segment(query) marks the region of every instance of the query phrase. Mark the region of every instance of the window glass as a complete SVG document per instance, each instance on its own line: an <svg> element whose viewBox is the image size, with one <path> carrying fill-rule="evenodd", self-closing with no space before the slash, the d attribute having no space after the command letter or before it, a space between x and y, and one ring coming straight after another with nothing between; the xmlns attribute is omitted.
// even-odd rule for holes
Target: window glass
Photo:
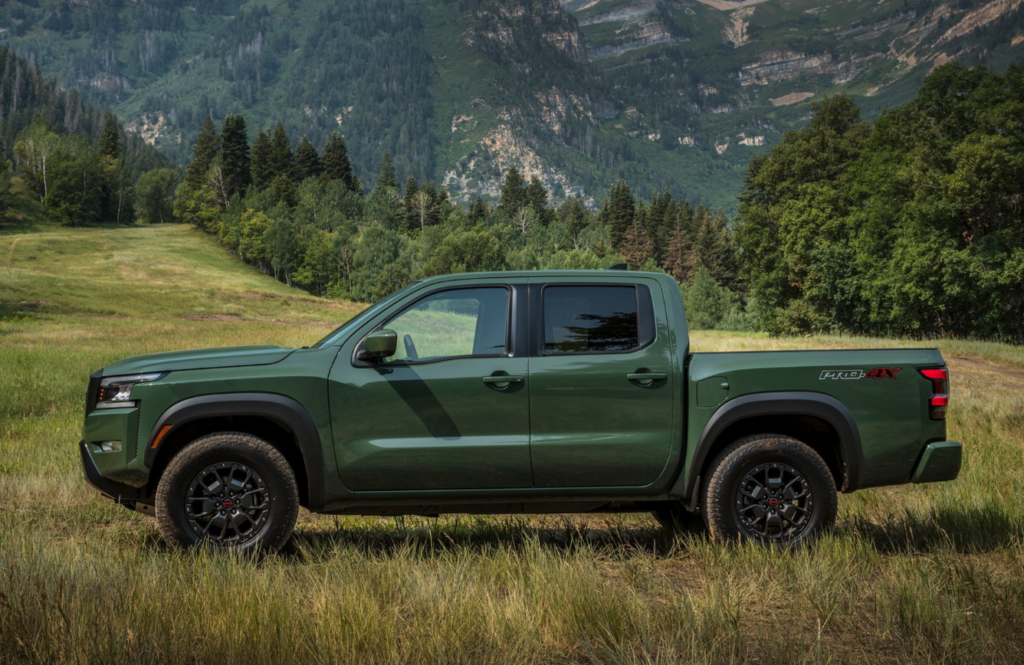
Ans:
<svg viewBox="0 0 1024 665"><path fill-rule="evenodd" d="M388 322L384 327L396 331L398 338L397 352L388 362L404 362L463 356L492 356L506 353L509 291L502 287L463 289L439 292L423 299Z"/></svg>
<svg viewBox="0 0 1024 665"><path fill-rule="evenodd" d="M610 352L631 350L639 346L636 288L629 286L549 286L543 290L544 330L544 353L551 354Z"/></svg>

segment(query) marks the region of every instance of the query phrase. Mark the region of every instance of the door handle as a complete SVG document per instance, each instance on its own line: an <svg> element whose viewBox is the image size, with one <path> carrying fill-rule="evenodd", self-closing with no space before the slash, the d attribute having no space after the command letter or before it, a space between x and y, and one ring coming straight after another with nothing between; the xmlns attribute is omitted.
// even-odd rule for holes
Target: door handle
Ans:
<svg viewBox="0 0 1024 665"><path fill-rule="evenodd" d="M503 375L482 376L483 383L488 384L500 384L523 383L523 376Z"/></svg>
<svg viewBox="0 0 1024 665"><path fill-rule="evenodd" d="M644 385L648 385L654 381L666 380L668 376L664 373L654 372L637 372L633 373L627 373L626 378L631 381L635 381Z"/></svg>

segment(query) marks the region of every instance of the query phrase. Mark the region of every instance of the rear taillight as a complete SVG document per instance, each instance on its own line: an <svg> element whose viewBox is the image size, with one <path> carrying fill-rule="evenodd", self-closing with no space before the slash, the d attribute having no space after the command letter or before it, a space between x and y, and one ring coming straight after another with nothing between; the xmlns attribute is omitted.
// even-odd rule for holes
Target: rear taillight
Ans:
<svg viewBox="0 0 1024 665"><path fill-rule="evenodd" d="M932 420L944 420L949 400L947 385L948 385L948 372L946 368L932 368L919 370L924 377L932 382L932 394L929 398L929 414Z"/></svg>

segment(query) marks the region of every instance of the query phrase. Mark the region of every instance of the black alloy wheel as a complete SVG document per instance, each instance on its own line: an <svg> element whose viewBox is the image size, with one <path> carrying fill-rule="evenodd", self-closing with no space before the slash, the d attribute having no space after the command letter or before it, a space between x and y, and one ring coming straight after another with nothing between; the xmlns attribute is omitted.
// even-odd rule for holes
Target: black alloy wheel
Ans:
<svg viewBox="0 0 1024 665"><path fill-rule="evenodd" d="M750 470L739 483L736 493L736 507L738 522L748 536L767 541L787 541L796 538L809 525L813 507L813 495L808 482L801 472L788 464L772 462L759 465Z"/></svg>
<svg viewBox="0 0 1024 665"><path fill-rule="evenodd" d="M262 477L251 468L240 462L222 462L208 467L195 476L186 493L184 510L189 523L195 533L201 538L207 538L218 545L227 546L244 543L256 536L265 524L270 512L271 502L268 490Z"/></svg>

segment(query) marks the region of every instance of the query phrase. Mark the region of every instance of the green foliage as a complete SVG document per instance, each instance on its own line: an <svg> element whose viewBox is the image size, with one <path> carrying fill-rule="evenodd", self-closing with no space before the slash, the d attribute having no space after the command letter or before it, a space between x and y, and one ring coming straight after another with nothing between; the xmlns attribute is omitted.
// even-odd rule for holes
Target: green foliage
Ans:
<svg viewBox="0 0 1024 665"><path fill-rule="evenodd" d="M33 172L42 202L55 219L68 226L78 226L100 220L105 192L98 155L85 139L74 135L56 136L44 130L40 141L36 146L37 166L42 165ZM26 143L34 141L32 137L24 137L18 140L24 151Z"/></svg>
<svg viewBox="0 0 1024 665"><path fill-rule="evenodd" d="M749 282L762 328L777 334L840 330L864 334L925 336L950 335L1024 341L1024 285L1020 272L1020 258L1024 252L1024 220L1019 203L1020 182L1024 182L1024 126L1018 121L1024 111L1024 70L1012 67L1004 75L947 64L928 77L917 99L884 114L872 127L862 121L850 99L840 97L818 104L809 129L790 133L768 158L753 161L746 182L736 234L743 261L741 274Z"/></svg>
<svg viewBox="0 0 1024 665"><path fill-rule="evenodd" d="M165 223L175 221L173 194L179 181L179 172L174 169L154 169L141 175L136 185L135 200L135 210L138 221L145 223Z"/></svg>
<svg viewBox="0 0 1024 665"><path fill-rule="evenodd" d="M471 229L466 231L454 232L446 235L437 248L433 251L423 267L423 276L455 273L502 270L506 268L506 257L499 240L483 229Z"/></svg>
<svg viewBox="0 0 1024 665"><path fill-rule="evenodd" d="M680 289L684 304L689 329L704 330L721 329L741 331L751 329L751 321L743 314L736 296L727 289L718 284L707 269L702 266L696 269L692 283L681 285Z"/></svg>

